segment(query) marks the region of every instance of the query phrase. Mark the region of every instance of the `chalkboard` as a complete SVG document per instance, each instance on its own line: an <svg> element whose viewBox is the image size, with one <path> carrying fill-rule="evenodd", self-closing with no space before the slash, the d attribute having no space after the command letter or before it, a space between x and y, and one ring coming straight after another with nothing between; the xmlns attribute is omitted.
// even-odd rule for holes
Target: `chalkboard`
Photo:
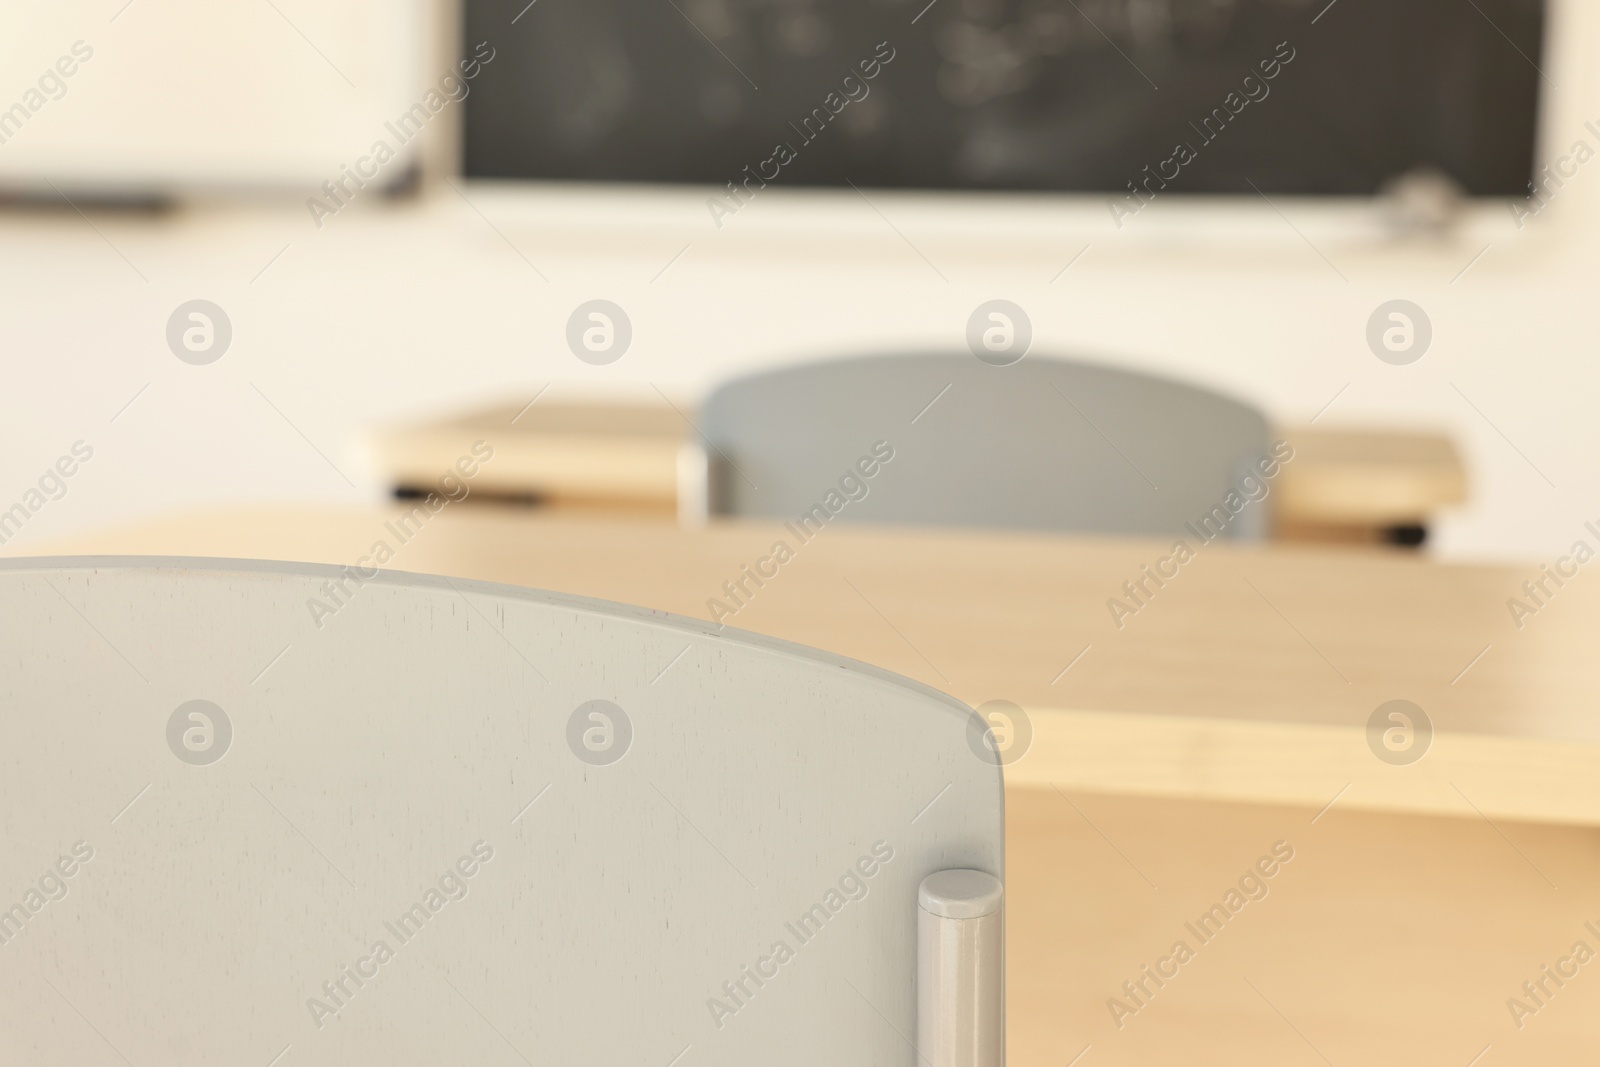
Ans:
<svg viewBox="0 0 1600 1067"><path fill-rule="evenodd" d="M1367 195L1400 174L1420 168L1442 170L1473 196L1527 195L1542 77L1545 0L1103 0L680 0L466 0L467 48L486 42L496 51L466 99L466 170L469 176L736 185L743 197L775 185L1128 193L1134 183L1151 192Z"/></svg>

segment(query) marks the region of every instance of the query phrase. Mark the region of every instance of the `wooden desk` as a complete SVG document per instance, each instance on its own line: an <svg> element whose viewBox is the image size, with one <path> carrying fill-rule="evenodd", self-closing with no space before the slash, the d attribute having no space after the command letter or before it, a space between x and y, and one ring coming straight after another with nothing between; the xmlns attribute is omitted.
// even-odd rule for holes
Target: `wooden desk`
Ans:
<svg viewBox="0 0 1600 1067"><path fill-rule="evenodd" d="M1029 712L1035 733L1033 749L1010 769L1010 781L1099 792L1320 805L1430 813L1472 813L1462 794L1491 816L1600 825L1600 665L1590 646L1600 627L1600 588L1574 580L1519 632L1505 605L1535 569L1444 566L1409 557L1334 549L1206 545L1136 613L1114 620L1106 603L1135 578L1170 552L1168 543L838 527L802 544L779 524L730 522L688 531L667 521L595 519L471 505L449 505L398 551L391 567L553 589L711 619L713 600L735 606L725 589L784 539L796 555L759 589L747 578L747 607L717 620L865 660L939 687L972 704L1008 700ZM62 546L69 551L271 557L353 565L389 533L380 512L263 511L162 522ZM1407 699L1423 707L1438 730L1431 751L1417 764L1395 768L1373 757L1364 732L1373 710L1390 699Z"/></svg>
<svg viewBox="0 0 1600 1067"><path fill-rule="evenodd" d="M682 416L666 405L564 404L541 397L535 402L469 412L434 422L382 428L369 432L364 442L369 458L397 489L429 488L482 438L494 444L495 458L475 479L475 489L482 494L567 509L675 514L678 491L678 453L693 434Z"/></svg>
<svg viewBox="0 0 1600 1067"><path fill-rule="evenodd" d="M1436 512L1467 500L1468 482L1463 462L1452 441L1439 435L1388 431L1305 427L1288 428L1283 432L1295 449L1295 461L1284 468L1276 489L1276 533L1285 540L1370 542L1391 531L1415 532L1425 528Z"/></svg>
<svg viewBox="0 0 1600 1067"><path fill-rule="evenodd" d="M1504 606L1531 569L1444 567L1408 557L1323 549L1207 545L1119 631L1104 603L1166 544L836 528L803 545L731 622L897 669L975 703L1000 697L1027 708L1036 732L1031 751L1007 771L1008 1051L1018 1067L1277 1064L1466 1065L1492 1045L1483 1065L1595 1063L1600 1048L1590 1021L1600 1004L1600 980L1589 967L1520 1031L1511 1023L1504 1002L1581 938L1600 944L1581 924L1599 919L1600 721L1592 702L1600 669L1588 641L1600 628L1600 590L1573 581L1518 633ZM398 549L392 566L583 593L706 617L706 601L768 551L781 528L739 522L688 532L669 522L564 518L467 504L449 506ZM52 551L266 556L351 565L366 556L397 508L371 512L255 511L169 520L50 547ZM1441 731L1424 760L1403 768L1382 763L1367 749L1363 726L1375 705L1398 696L1422 704ZM1186 929L1279 840L1296 856L1212 942L1201 946ZM1184 938L1197 956L1118 1029L1106 1004Z"/></svg>
<svg viewBox="0 0 1600 1067"><path fill-rule="evenodd" d="M485 471L484 491L553 508L674 514L679 496L681 449L697 441L692 408L676 409L664 403L616 404L566 402L541 395L534 403L523 402L472 411L438 421L377 428L364 441L372 463L398 488L429 486L480 438L492 441L497 449L493 471ZM1304 426L1279 430L1295 448L1295 461L1285 466L1270 497L1275 535L1283 539L1327 543L1374 543L1419 536L1441 510L1465 502L1468 486L1465 469L1453 442L1438 434Z"/></svg>

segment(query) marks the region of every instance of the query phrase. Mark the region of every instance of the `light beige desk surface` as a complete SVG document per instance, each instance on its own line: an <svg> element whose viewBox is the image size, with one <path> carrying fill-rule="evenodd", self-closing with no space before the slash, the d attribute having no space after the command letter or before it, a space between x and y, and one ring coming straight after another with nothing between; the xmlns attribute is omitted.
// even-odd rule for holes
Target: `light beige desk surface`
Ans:
<svg viewBox="0 0 1600 1067"><path fill-rule="evenodd" d="M1310 805L1440 813L1600 825L1600 662L1592 648L1600 629L1600 588L1574 579L1518 632L1505 603L1535 569L1447 567L1399 554L1356 550L1206 545L1136 614L1115 625L1105 602L1169 551L1167 543L835 527L803 545L777 525L732 522L690 532L665 521L566 517L468 502L447 507L405 545L384 524L404 507L357 511L266 510L187 517L47 547L52 551L265 557L354 565L381 539L398 548L391 568L549 588L709 619L708 601L783 537L797 552L729 623L879 664L978 704L1006 699L1028 710L1036 733L1031 751L1008 769L1009 783L1115 793ZM1404 768L1382 763L1368 748L1364 726L1377 705L1396 697L1420 704L1439 731L1425 759Z"/></svg>
<svg viewBox="0 0 1600 1067"><path fill-rule="evenodd" d="M534 400L465 412L447 419L374 428L364 440L373 461L395 485L429 485L480 437L495 442L496 461L483 469L479 484L486 491L515 496L534 494L551 506L592 508L598 505L673 514L679 488L679 449L697 440L694 410L661 403L630 404L563 401L540 392ZM1438 434L1320 426L1291 426L1279 430L1295 448L1295 461L1285 466L1270 499L1278 534L1303 540L1374 539L1384 526L1426 523L1438 512L1467 499L1468 479L1460 456L1451 440Z"/></svg>
<svg viewBox="0 0 1600 1067"><path fill-rule="evenodd" d="M1295 448L1295 461L1285 466L1277 488L1276 513L1281 523L1308 525L1318 523L1347 526L1422 523L1439 510L1466 501L1469 481L1459 452L1447 437L1435 434L1303 426L1282 431Z"/></svg>
<svg viewBox="0 0 1600 1067"><path fill-rule="evenodd" d="M678 454L693 433L684 415L663 404L584 404L554 401L538 393L536 401L465 413L439 421L376 428L366 433L364 444L374 463L393 485L430 486L481 438L494 442L495 462L484 465L474 481L479 491L511 497L534 496L555 507L612 507L675 514L679 488Z"/></svg>
<svg viewBox="0 0 1600 1067"><path fill-rule="evenodd" d="M740 625L872 661L976 702L1006 698L1030 708L1038 736L1007 776L1008 1054L1017 1067L1280 1064L1386 1067L1599 1063L1600 977L1581 977L1519 1031L1503 1004L1600 917L1600 856L1592 826L1535 826L1508 818L1600 824L1596 664L1587 640L1600 632L1600 595L1576 580L1518 634L1503 606L1525 576L1520 570L1442 567L1397 553L1209 546L1119 632L1103 606L1122 581L1166 551L1163 544L832 529L804 547L734 620ZM395 568L539 586L692 614L782 533L759 523L687 532L667 522L579 520L469 504L442 512L397 551ZM383 511L255 511L168 520L47 548L55 551L238 555L354 564L380 539L395 543ZM1105 1007L1226 891L1278 839L1295 847L1296 860L1153 999L1119 1030ZM1407 768L1383 765L1367 749L1361 726L1377 703L1400 695L1424 706L1443 730L1425 759Z"/></svg>

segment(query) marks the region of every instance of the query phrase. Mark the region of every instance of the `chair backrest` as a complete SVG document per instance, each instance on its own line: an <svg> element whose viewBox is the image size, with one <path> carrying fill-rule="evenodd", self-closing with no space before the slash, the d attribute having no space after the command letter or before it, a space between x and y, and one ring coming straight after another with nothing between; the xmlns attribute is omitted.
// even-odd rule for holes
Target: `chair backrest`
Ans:
<svg viewBox="0 0 1600 1067"><path fill-rule="evenodd" d="M711 446L710 512L798 520L821 507L833 519L1133 535L1177 535L1190 523L1212 515L1211 536L1252 539L1265 533L1265 509L1255 504L1217 517L1229 494L1256 495L1239 487L1269 450L1268 427L1256 410L1229 398L1178 382L1103 366L1030 357L1010 366L990 366L967 354L872 357L801 365L734 380L715 390L704 407L702 429Z"/></svg>
<svg viewBox="0 0 1600 1067"><path fill-rule="evenodd" d="M0 561L0 840L0 968L8 977L0 1062L116 1060L105 1044L133 1063L277 1062L298 1064L483 1063L701 1064L913 1062L918 883L945 867L1002 873L1002 778L993 754L971 739L983 722L957 701L877 669L771 639L651 611L482 583L346 568L252 562L105 558Z"/></svg>

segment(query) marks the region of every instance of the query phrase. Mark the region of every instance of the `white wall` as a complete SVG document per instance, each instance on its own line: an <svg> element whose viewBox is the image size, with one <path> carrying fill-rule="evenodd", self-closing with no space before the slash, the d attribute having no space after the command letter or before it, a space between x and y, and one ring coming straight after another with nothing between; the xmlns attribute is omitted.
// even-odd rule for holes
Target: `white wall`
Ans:
<svg viewBox="0 0 1600 1067"><path fill-rule="evenodd" d="M1570 544L1584 519L1600 519L1600 366L1596 354L1600 162L1585 166L1538 219L1519 232L1501 207L1488 207L1450 241L1407 243L1386 239L1365 208L1275 199L1276 206L1159 201L1118 231L1100 202L1052 198L970 202L958 198L767 191L718 230L704 207L705 191L558 190L469 185L396 206L368 197L316 228L301 202L196 207L162 218L22 212L0 215L0 510L14 501L80 437L96 455L26 527L16 545L153 512L234 501L367 499L378 492L352 447L363 424L556 384L551 395L600 391L694 399L721 375L797 359L882 348L962 348L967 317L981 301L1002 296L1026 308L1036 328L1035 348L1159 370L1236 392L1283 421L1308 419L1339 394L1321 421L1444 427L1460 440L1475 478L1473 503L1441 526L1439 551L1450 558L1546 556ZM1582 137L1599 150L1600 100L1586 63L1600 47L1600 17L1568 4L1557 23L1546 156ZM565 321L578 303L601 296L623 305L635 325L633 348L611 367L588 367L565 349ZM1365 322L1377 304L1401 296L1422 305L1435 325L1432 350L1409 368L1384 365L1365 347ZM210 367L187 366L168 352L163 331L175 306L200 296L222 305L235 326L231 351Z"/></svg>

